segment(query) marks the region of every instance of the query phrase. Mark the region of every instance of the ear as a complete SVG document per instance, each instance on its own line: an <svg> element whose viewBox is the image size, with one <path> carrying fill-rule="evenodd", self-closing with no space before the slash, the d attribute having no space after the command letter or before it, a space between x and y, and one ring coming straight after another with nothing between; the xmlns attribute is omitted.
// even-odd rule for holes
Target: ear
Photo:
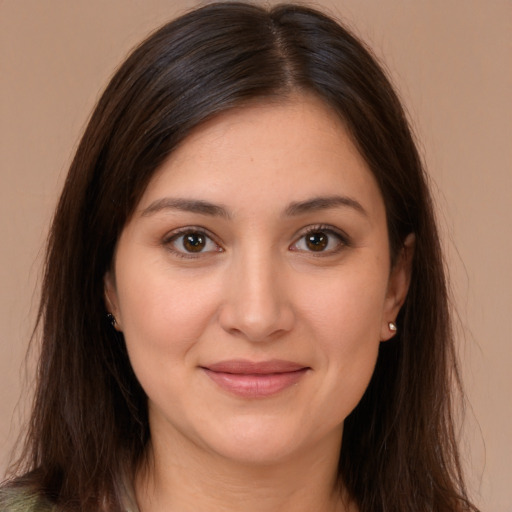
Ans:
<svg viewBox="0 0 512 512"><path fill-rule="evenodd" d="M104 277L104 289L105 305L108 312L114 317L113 326L115 329L121 332L122 330L122 324L119 307L118 299L117 290L115 282L115 277L112 271L108 271Z"/></svg>
<svg viewBox="0 0 512 512"><path fill-rule="evenodd" d="M381 331L381 340L386 341L392 338L396 333L396 329L390 329L390 322L394 324L401 308L406 298L410 283L415 242L415 235L412 233L407 236L399 253L390 274L383 312Z"/></svg>

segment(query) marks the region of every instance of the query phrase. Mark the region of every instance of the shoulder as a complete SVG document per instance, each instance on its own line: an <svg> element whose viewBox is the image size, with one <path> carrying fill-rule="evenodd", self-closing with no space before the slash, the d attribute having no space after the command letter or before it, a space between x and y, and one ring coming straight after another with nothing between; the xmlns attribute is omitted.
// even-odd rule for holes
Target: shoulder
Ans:
<svg viewBox="0 0 512 512"><path fill-rule="evenodd" d="M39 494L32 492L26 488L15 486L4 486L0 488L0 512L51 512L53 508L51 504L44 499Z"/></svg>

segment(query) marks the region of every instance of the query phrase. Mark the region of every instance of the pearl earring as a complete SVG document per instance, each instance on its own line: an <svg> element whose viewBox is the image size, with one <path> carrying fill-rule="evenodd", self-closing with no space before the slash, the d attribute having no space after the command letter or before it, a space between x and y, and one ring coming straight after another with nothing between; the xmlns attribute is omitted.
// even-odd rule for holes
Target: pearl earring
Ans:
<svg viewBox="0 0 512 512"><path fill-rule="evenodd" d="M395 332L397 331L397 325L393 322L388 322L388 327L390 331Z"/></svg>

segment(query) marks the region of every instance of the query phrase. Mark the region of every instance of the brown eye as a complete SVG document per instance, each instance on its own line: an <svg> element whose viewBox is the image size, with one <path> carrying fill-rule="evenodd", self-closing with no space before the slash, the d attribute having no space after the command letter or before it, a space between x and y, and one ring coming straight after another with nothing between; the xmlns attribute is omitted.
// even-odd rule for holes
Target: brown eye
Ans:
<svg viewBox="0 0 512 512"><path fill-rule="evenodd" d="M306 246L312 251L319 252L325 250L329 242L329 238L327 234L323 232L319 231L320 232L314 232L306 235L305 240Z"/></svg>
<svg viewBox="0 0 512 512"><path fill-rule="evenodd" d="M316 227L313 227L301 236L295 243L290 246L290 250L306 253L315 253L328 255L337 253L341 249L350 245L348 237L337 229L332 227L327 227L320 226Z"/></svg>
<svg viewBox="0 0 512 512"><path fill-rule="evenodd" d="M180 233L175 234L169 238L164 242L175 254L183 257L190 256L190 257L207 253L222 252L222 248L208 235L204 231L185 230Z"/></svg>
<svg viewBox="0 0 512 512"><path fill-rule="evenodd" d="M189 252L195 253L203 251L206 245L206 238L203 234L199 233L189 233L184 235L182 244L184 249Z"/></svg>

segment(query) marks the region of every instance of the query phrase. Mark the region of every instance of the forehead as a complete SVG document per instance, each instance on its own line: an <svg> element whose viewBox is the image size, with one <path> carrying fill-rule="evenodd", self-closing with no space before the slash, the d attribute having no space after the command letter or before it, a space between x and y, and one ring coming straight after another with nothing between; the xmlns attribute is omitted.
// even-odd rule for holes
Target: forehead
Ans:
<svg viewBox="0 0 512 512"><path fill-rule="evenodd" d="M137 210L143 210L153 201L167 196L196 198L228 205L231 210L246 210L252 205L261 205L271 210L292 202L336 194L356 196L370 213L379 214L383 207L383 201L377 184L364 159L353 143L349 133L341 120L323 101L311 96L296 96L277 103L258 103L221 114L201 125L181 143L151 179Z"/></svg>

